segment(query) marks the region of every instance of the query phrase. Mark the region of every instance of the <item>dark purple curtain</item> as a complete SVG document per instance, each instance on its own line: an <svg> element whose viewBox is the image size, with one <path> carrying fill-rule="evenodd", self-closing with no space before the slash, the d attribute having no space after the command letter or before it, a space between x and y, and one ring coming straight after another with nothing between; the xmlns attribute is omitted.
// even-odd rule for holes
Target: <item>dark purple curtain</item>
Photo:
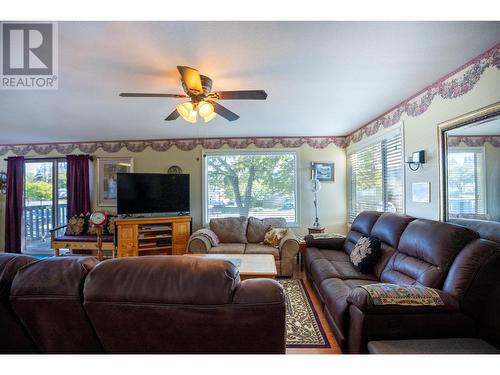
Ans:
<svg viewBox="0 0 500 375"><path fill-rule="evenodd" d="M22 243L22 228L24 181L24 157L8 157L7 174L7 189L6 212L5 235L5 252L16 253L21 253Z"/></svg>
<svg viewBox="0 0 500 375"><path fill-rule="evenodd" d="M91 208L90 199L89 165L90 157L89 155L67 155L67 179L68 201L68 216L90 213Z"/></svg>

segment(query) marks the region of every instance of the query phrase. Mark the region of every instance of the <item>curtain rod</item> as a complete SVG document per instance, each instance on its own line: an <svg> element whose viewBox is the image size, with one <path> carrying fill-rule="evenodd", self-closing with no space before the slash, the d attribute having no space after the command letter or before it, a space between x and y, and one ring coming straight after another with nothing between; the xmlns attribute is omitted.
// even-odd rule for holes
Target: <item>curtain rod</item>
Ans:
<svg viewBox="0 0 500 375"><path fill-rule="evenodd" d="M47 160L47 161L51 160L55 160L66 159L64 156L62 157L44 157L37 158L35 157L27 158L23 159L26 161L41 160L39 161ZM92 161L93 161L93 157L91 156L89 156L89 160ZM8 158L4 158L3 160L8 162Z"/></svg>

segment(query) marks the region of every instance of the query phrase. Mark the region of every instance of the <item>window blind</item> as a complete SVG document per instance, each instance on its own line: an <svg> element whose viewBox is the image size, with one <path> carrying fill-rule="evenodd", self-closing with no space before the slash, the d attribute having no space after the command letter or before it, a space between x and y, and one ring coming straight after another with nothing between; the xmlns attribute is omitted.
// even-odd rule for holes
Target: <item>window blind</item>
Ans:
<svg viewBox="0 0 500 375"><path fill-rule="evenodd" d="M358 151L351 153L348 157L348 180L349 184L348 195L348 217L350 223L359 213L366 210L385 211L403 213L403 178L401 140L400 134L397 134L372 144Z"/></svg>

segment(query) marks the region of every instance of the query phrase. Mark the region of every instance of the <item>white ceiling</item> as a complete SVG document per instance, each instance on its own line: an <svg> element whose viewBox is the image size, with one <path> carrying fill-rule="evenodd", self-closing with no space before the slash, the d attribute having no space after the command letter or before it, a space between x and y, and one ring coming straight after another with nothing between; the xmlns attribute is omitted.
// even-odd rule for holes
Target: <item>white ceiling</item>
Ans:
<svg viewBox="0 0 500 375"><path fill-rule="evenodd" d="M479 54L500 40L500 22L60 22L59 27L59 89L55 91L0 91L0 144L17 143L198 137L328 135L345 135ZM182 93L176 65L188 65L196 68L214 80L213 90L264 89L269 95L267 101L223 101L223 105L240 115L241 119L231 123L219 117L209 123L189 124L180 118L172 123L163 120L174 108L176 99L120 98L117 93L124 91Z"/></svg>

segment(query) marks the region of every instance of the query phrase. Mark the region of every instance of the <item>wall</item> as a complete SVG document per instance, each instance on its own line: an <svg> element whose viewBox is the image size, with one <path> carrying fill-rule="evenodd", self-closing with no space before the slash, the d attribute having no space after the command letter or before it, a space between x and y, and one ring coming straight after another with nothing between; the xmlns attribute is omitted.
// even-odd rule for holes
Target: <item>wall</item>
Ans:
<svg viewBox="0 0 500 375"><path fill-rule="evenodd" d="M403 116L405 148L405 156L409 156L413 151L425 150L427 159L426 164L417 171L413 172L406 167L406 177L405 181L406 189L406 214L413 216L437 220L439 219L439 166L438 143L438 130L437 125L442 122L488 105L500 101L500 74L497 68L491 67L484 72L480 80L471 91L461 97L450 99L444 99L440 97L436 97L426 112L417 117ZM413 182L431 182L431 203L417 203L411 201L411 187Z"/></svg>
<svg viewBox="0 0 500 375"><path fill-rule="evenodd" d="M345 150L333 144L321 149L317 149L305 144L296 149L299 156L300 206L300 228L293 228L297 235L304 235L314 220L313 195L309 188L310 170L310 161L316 161L331 162L335 163L335 182L329 183L323 183L320 193L320 222L330 230L346 233L346 173ZM198 146L191 151L183 151L173 146L169 150L160 152L147 148L141 152L133 152L123 149L118 152L112 153L97 149L92 155L96 157L134 157L134 172L164 173L170 165L178 165L187 173L191 174L191 212L193 219L193 229L196 230L202 226L202 147ZM5 211L5 196L0 196L0 249L4 249ZM25 157L54 157L63 155L56 151L52 151L45 155L40 155L31 150ZM92 194L93 207L96 208L97 201L95 185ZM1 158L0 163L0 171L6 171L6 162ZM11 151L4 156L13 156ZM256 149L253 145L246 150ZM282 148L276 145L275 149ZM74 153L82 153L78 151Z"/></svg>

